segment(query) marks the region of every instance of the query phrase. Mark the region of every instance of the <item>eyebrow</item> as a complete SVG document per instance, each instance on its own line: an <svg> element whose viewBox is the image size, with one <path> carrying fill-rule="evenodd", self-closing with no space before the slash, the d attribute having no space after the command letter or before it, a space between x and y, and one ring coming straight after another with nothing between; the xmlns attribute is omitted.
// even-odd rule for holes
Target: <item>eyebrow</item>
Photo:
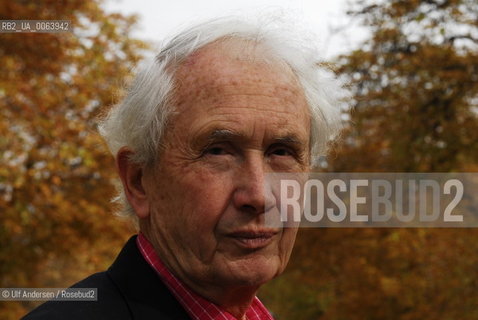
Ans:
<svg viewBox="0 0 478 320"><path fill-rule="evenodd" d="M208 140L214 141L218 140L222 140L237 139L242 137L244 136L236 132L226 129L215 129L207 136Z"/></svg>
<svg viewBox="0 0 478 320"><path fill-rule="evenodd" d="M292 134L291 134L281 137L280 137L273 139L276 143L280 143L298 145L302 145L305 143L301 141L300 140L296 135Z"/></svg>
<svg viewBox="0 0 478 320"><path fill-rule="evenodd" d="M209 143L222 140L238 140L245 139L245 136L243 134L227 129L214 129L211 133L205 136L205 140ZM304 141L302 141L297 135L293 134L285 134L284 136L278 137L272 139L273 143L281 143L291 145L301 146L304 145ZM202 140L204 139L199 139Z"/></svg>

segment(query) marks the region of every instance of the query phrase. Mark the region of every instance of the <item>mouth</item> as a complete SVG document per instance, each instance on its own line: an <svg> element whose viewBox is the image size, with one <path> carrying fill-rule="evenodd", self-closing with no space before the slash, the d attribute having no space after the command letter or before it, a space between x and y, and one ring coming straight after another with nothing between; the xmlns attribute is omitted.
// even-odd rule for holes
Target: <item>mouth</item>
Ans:
<svg viewBox="0 0 478 320"><path fill-rule="evenodd" d="M279 232L277 231L239 231L228 234L228 237L232 239L240 246L247 249L258 249L263 248L270 244L273 240L274 236Z"/></svg>

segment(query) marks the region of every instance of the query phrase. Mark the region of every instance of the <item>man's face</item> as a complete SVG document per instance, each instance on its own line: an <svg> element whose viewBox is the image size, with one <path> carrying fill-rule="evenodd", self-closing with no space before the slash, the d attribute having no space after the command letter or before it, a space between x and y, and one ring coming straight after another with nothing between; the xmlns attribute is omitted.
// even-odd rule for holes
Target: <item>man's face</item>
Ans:
<svg viewBox="0 0 478 320"><path fill-rule="evenodd" d="M150 209L149 226L151 240L162 259L173 272L189 285L228 287L259 286L282 272L290 256L297 230L293 228L277 229L266 228L263 224L265 212L276 209L264 197L264 175L268 172L296 172L308 169L310 120L304 95L289 67L276 63L269 66L256 56L253 48L245 49L246 43L230 44L226 47L219 44L209 45L187 59L178 71L177 112L172 118L165 136L159 162L143 178Z"/></svg>

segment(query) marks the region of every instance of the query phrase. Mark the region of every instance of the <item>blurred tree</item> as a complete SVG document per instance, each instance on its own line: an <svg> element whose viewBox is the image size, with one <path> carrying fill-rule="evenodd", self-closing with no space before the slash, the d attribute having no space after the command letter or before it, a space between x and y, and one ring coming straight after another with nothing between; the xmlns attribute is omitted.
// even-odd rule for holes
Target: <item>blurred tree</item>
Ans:
<svg viewBox="0 0 478 320"><path fill-rule="evenodd" d="M407 320L430 319L477 319L476 294L478 283L478 259L476 255L478 248L476 230L466 229L303 229L300 234L289 267L283 275L261 289L260 296L271 310L278 315L277 320L286 319L309 320L319 319L336 320L342 319L355 320L368 319L372 320L395 319Z"/></svg>
<svg viewBox="0 0 478 320"><path fill-rule="evenodd" d="M147 45L129 36L137 18L105 13L96 0L66 0L62 1L0 1L0 19L69 19L74 30L70 33L24 33L0 34L0 287L65 287L89 273L107 267L131 231L126 225L111 217L110 199L113 194L114 163L101 140L95 132L95 121L99 107L113 104L120 93L121 79L127 78L133 65L139 60ZM4 302L0 304L1 319L16 319L31 307L31 303Z"/></svg>
<svg viewBox="0 0 478 320"><path fill-rule="evenodd" d="M333 170L369 171L374 170L417 172L421 171L442 172L461 170L478 159L478 7L475 0L392 0L379 4L374 1L357 1L350 14L362 20L371 30L373 36L362 48L340 58L338 71L349 78L355 95L351 117L352 124L346 132L335 157L331 157Z"/></svg>
<svg viewBox="0 0 478 320"><path fill-rule="evenodd" d="M354 96L348 122L328 161L328 172L372 172L376 171L421 172L478 171L478 6L475 0L389 0L385 1L354 1L349 14L358 19L371 30L371 38L359 49L338 58L336 66L338 72L349 80ZM263 288L262 295L271 308L279 315L278 319L408 319L478 319L476 291L478 287L478 235L476 230L453 229L308 229L300 232L290 265L283 277Z"/></svg>

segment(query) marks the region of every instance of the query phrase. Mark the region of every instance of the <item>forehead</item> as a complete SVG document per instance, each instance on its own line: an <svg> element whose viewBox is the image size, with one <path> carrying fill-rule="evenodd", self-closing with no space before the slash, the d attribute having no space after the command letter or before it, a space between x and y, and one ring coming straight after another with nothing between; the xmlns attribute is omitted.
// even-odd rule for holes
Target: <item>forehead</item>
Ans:
<svg viewBox="0 0 478 320"><path fill-rule="evenodd" d="M303 91L296 76L287 64L269 54L266 49L249 41L235 40L226 40L221 42L212 43L199 50L184 61L176 72L177 89L175 94L177 111L181 118L189 117L191 125L200 122L218 125L218 122L239 122L250 118L268 120L280 130L280 126L286 126L288 131L298 126L302 129L306 129L304 123L309 121L309 117L307 105Z"/></svg>
<svg viewBox="0 0 478 320"><path fill-rule="evenodd" d="M298 96L303 95L303 91L295 75L286 63L270 54L266 48L250 41L229 39L212 43L200 49L186 59L180 67L176 75L179 87L177 92L180 97L185 98L192 93L199 98L204 94L221 93L227 95L235 90L248 90L244 87L261 84L263 90L270 89L265 94L275 92L268 92L272 90L279 91L285 95L291 95ZM213 91L206 92L208 88Z"/></svg>

